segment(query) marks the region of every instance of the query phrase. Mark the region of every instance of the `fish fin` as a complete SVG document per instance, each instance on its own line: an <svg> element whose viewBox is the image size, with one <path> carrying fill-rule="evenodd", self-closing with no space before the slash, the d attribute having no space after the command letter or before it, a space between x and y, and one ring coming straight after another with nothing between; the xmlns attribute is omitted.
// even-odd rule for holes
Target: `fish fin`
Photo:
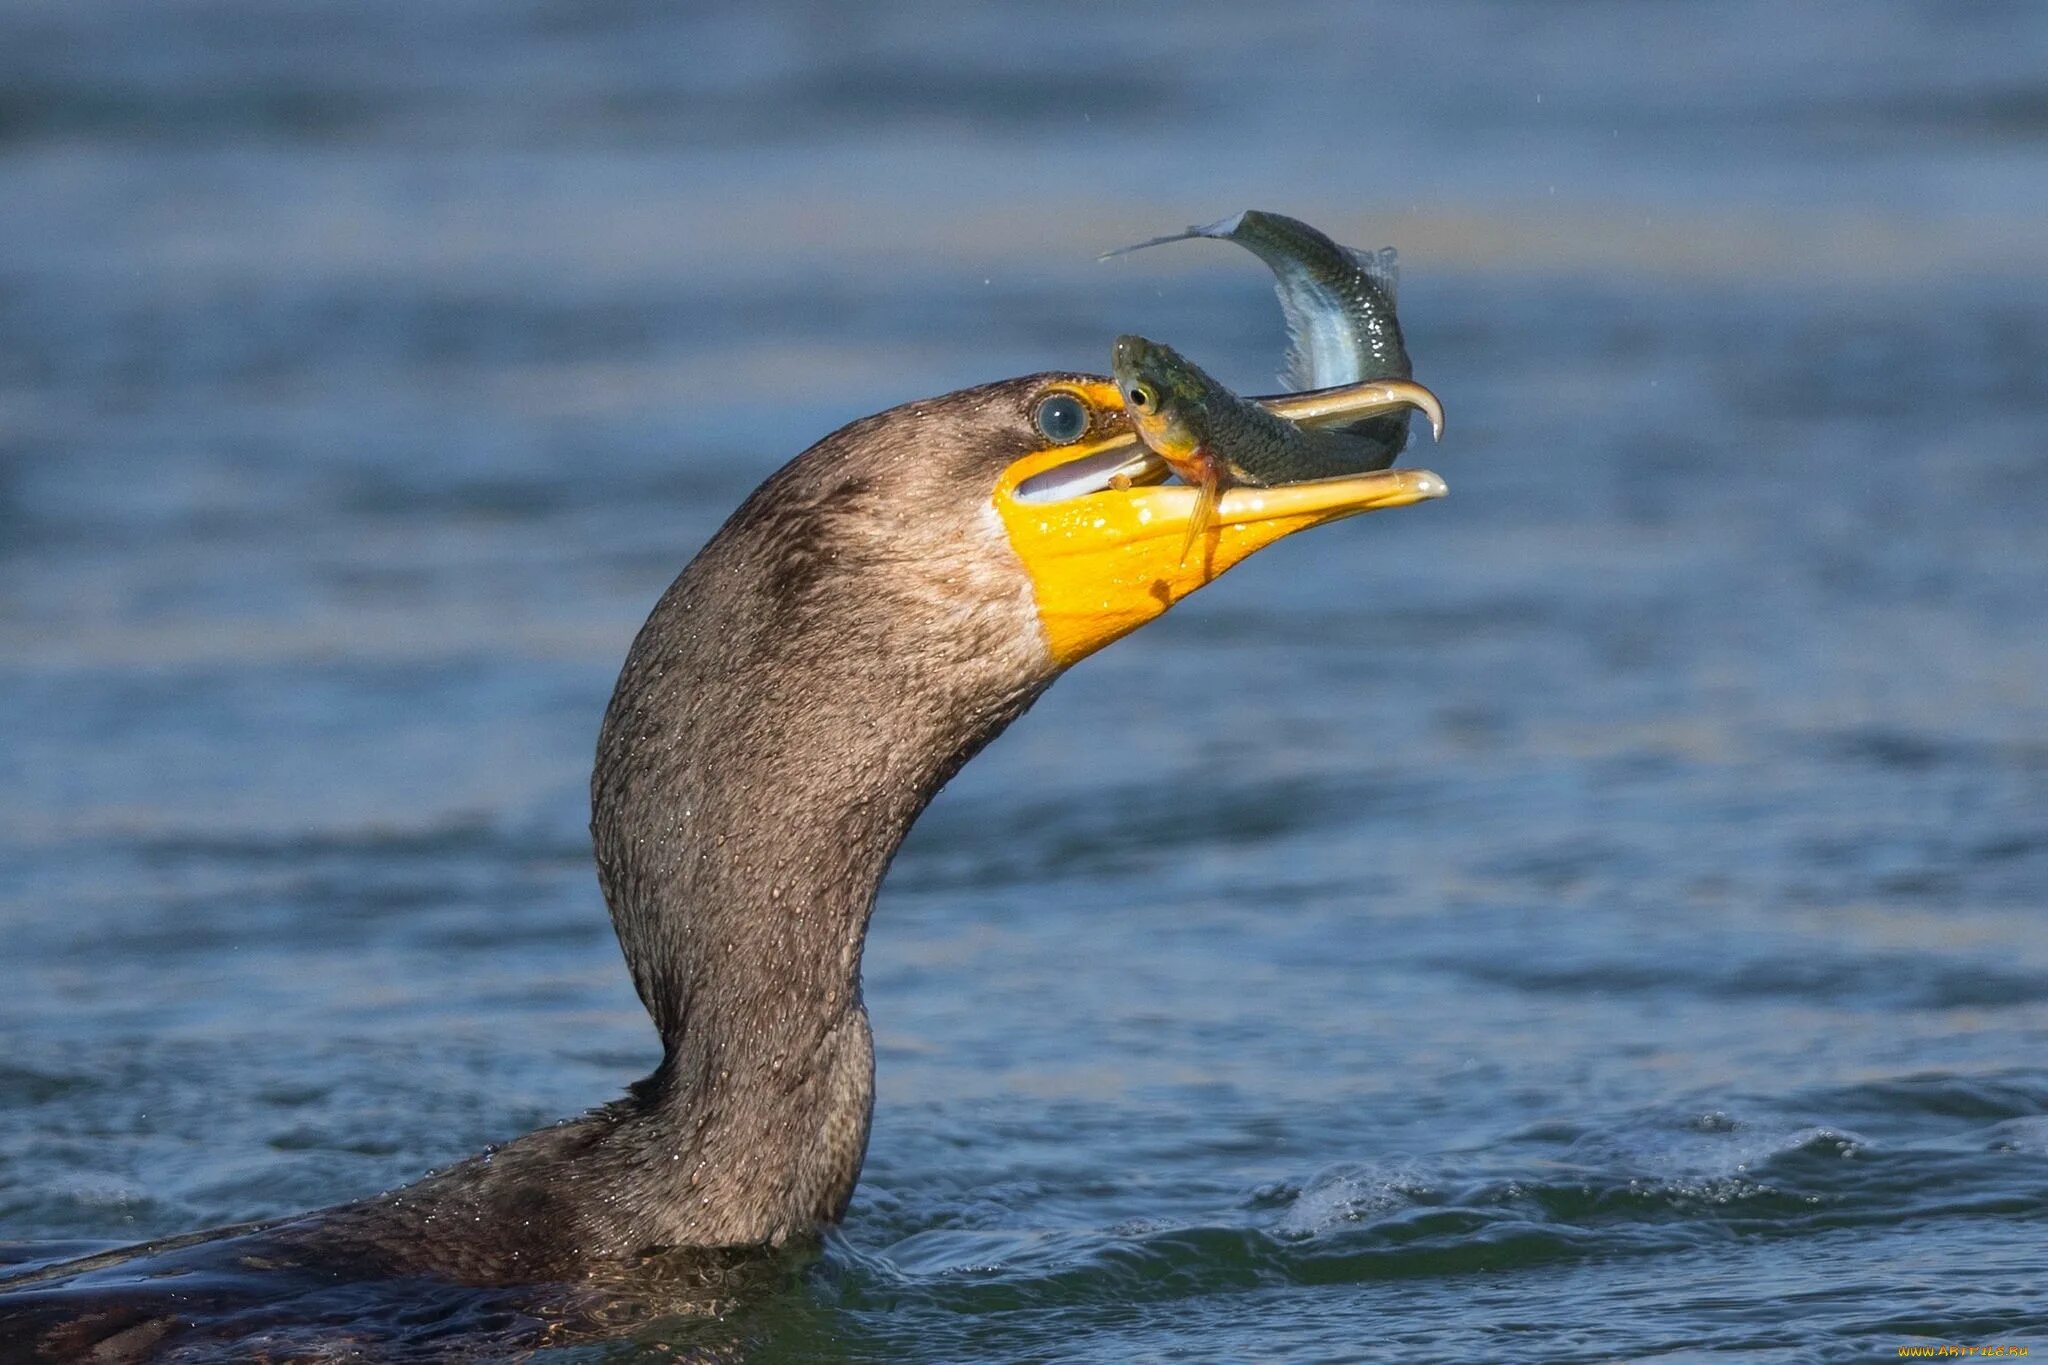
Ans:
<svg viewBox="0 0 2048 1365"><path fill-rule="evenodd" d="M1101 253L1097 260L1105 260L1162 244L1198 238L1230 239L1240 226L1245 215L1241 212L1208 225L1191 226L1182 232L1154 238Z"/></svg>
<svg viewBox="0 0 2048 1365"><path fill-rule="evenodd" d="M1179 562L1184 563L1189 551L1198 539L1204 536L1214 525L1217 519L1217 507L1220 495L1220 477L1212 467L1205 471L1198 483L1197 501L1179 555Z"/></svg>
<svg viewBox="0 0 2048 1365"><path fill-rule="evenodd" d="M1284 282L1275 286L1286 326L1288 345L1277 381L1283 389L1290 392L1307 391L1319 387L1316 360L1308 336L1312 323L1301 307L1295 295Z"/></svg>

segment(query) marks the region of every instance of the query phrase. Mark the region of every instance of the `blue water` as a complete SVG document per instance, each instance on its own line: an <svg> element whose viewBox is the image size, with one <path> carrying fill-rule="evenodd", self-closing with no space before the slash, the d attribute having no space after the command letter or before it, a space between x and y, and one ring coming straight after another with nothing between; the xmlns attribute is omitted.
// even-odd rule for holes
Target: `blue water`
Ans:
<svg viewBox="0 0 2048 1365"><path fill-rule="evenodd" d="M1078 670L953 783L914 833L881 897L864 974L880 1052L875 1136L852 1212L802 1280L721 1327L761 1361L1893 1359L1900 1344L2048 1344L2048 244L2048 10L2021 4L1126 5L750 7L700 17L639 3L272 4L0 2L0 1239L97 1246L350 1199L615 1094L655 1059L589 869L584 786L598 717L631 634L668 580L756 480L839 422L897 402L1037 368L1102 368L1118 331L1167 339L1242 388L1269 388L1284 338L1257 264L1208 242L1097 264L1098 251L1252 205L1298 213L1361 245L1398 244L1416 373L1446 400L1448 499L1290 540ZM675 1323L588 1356L629 1360L704 1338Z"/></svg>

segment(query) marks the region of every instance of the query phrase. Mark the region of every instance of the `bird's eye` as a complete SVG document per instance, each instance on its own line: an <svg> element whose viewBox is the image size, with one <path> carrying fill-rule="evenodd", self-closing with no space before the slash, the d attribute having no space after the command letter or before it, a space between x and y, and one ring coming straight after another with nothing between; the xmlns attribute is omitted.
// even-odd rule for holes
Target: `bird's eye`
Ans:
<svg viewBox="0 0 2048 1365"><path fill-rule="evenodd" d="M1034 414L1034 423L1042 435L1054 444L1065 444L1079 439L1087 430L1089 423L1087 410L1079 399L1069 394L1054 394L1046 397L1038 405Z"/></svg>

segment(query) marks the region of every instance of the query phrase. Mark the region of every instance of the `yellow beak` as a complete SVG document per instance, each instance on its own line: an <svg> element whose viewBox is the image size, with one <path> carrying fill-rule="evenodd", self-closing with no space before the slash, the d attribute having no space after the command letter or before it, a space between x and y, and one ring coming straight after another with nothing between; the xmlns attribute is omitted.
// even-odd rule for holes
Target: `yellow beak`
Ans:
<svg viewBox="0 0 2048 1365"><path fill-rule="evenodd" d="M1294 532L1357 514L1435 499L1448 491L1443 479L1427 469L1394 469L1270 488L1240 487L1227 490L1218 503L1216 528L1195 553L1180 556L1199 496L1195 488L1144 483L1161 473L1137 462L1144 453L1127 428L1104 440L1042 449L1012 464L999 481L993 503L1030 578L1053 658L1064 668L1155 618L1247 557ZM1280 414L1311 425L1335 424L1405 407L1421 407L1440 430L1442 412L1429 392L1412 383L1374 382L1261 401ZM1020 496L1020 484L1082 458L1114 465L1126 450L1139 480L1063 498ZM1122 402L1114 383L1106 380L1071 385L1074 395L1104 416L1122 416Z"/></svg>

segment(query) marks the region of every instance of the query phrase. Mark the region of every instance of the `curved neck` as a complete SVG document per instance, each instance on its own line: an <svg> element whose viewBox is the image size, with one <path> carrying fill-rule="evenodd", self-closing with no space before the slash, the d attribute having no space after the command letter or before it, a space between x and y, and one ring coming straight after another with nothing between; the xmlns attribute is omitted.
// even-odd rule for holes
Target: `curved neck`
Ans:
<svg viewBox="0 0 2048 1365"><path fill-rule="evenodd" d="M674 583L634 642L605 718L593 780L593 835L602 887L637 988L663 1039L664 1063L636 1092L658 1136L648 1144L688 1183L672 1193L695 1210L676 1237L729 1243L774 1240L840 1213L858 1175L872 1095L872 1052L858 984L864 934L880 880L910 825L945 779L1033 701L1052 676L1036 639L1018 660L989 656L990 640L925 625L935 607L910 585L871 579L843 554L828 566L791 558L787 516L760 526L747 505Z"/></svg>

